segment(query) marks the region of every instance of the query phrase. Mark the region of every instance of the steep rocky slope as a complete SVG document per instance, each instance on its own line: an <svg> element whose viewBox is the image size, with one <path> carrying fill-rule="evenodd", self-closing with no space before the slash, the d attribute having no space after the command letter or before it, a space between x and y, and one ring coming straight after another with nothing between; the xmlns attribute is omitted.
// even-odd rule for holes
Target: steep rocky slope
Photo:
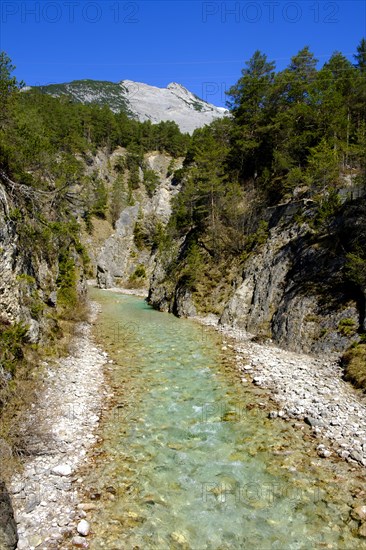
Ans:
<svg viewBox="0 0 366 550"><path fill-rule="evenodd" d="M0 548L6 550L15 549L17 536L11 503L3 480L8 478L17 462L17 455L32 454L33 427L24 423L30 407L35 405L38 390L41 354L47 350L57 354L56 348L70 337L65 334L72 324L72 318L77 316L77 292L81 298L85 290L84 269L76 244L78 238L69 234L70 224L62 222L61 208L59 221L55 223L55 210L49 201L55 198L53 193L42 192L11 180L5 172L0 171L0 385L0 464ZM74 310L71 316L69 307Z"/></svg>
<svg viewBox="0 0 366 550"><path fill-rule="evenodd" d="M48 262L46 252L37 246L37 241L25 243L17 229L17 222L14 218L16 214L16 204L0 180L0 263L1 267L0 290L0 307L2 321L6 323L22 323L28 327L28 337L32 343L38 342L48 323L46 315L40 315L41 311L54 309L57 302L57 287L56 282L58 274L58 264Z"/></svg>
<svg viewBox="0 0 366 550"><path fill-rule="evenodd" d="M365 325L365 293L356 285L345 282L346 257L350 242L365 216L365 200L360 193L356 200L351 200L344 190L340 190L343 206L336 218L320 229L313 226L318 210L318 204L310 200L297 200L263 210L260 215L269 228L265 240L241 261L228 262L226 267L217 266L216 282L207 287L202 272L196 285L189 284L172 269L187 248L190 234L166 243L162 235L172 213L172 200L180 192L180 184L176 185L174 171L181 169L183 158L173 161L169 155L153 152L144 156L144 166L157 175L158 183L152 194L148 193L144 184L144 174L140 168L138 185L120 211L114 227L104 221L104 238L98 240L98 233L101 229L100 220L92 235L85 238L99 286L103 288L120 287L149 289L149 302L156 308L182 316L193 316L212 312L218 315L222 324L244 330L263 340L269 339L292 351L314 353L342 352L359 339L358 333ZM105 179L110 190L118 174L113 167L118 158L126 158L127 152L120 148L109 156L99 152L89 170L97 170L100 177ZM207 270L216 269L207 254Z"/></svg>
<svg viewBox="0 0 366 550"><path fill-rule="evenodd" d="M128 189L128 169L123 176L123 198L114 227L108 221L94 220L92 234L85 234L83 240L88 249L95 275L100 287L107 288L118 286L143 288L147 290L154 267L154 261L160 233L168 221L171 213L171 200L179 191L180 186L174 183L174 171L180 168L182 164L182 159L174 159L168 155L157 152L152 152L145 155L143 161L144 169L156 175L156 188L149 194L144 183L144 171L139 167L138 183L135 189ZM122 148L118 148L110 155L99 152L89 170L97 172L98 176L105 181L110 196L109 203L113 202L113 187L118 177L118 172L115 167L117 162L128 157L128 152ZM105 234L104 238L100 238L101 233Z"/></svg>
<svg viewBox="0 0 366 550"><path fill-rule="evenodd" d="M244 261L234 267L229 278L207 291L206 304L211 303L210 294L216 295L216 311L222 324L242 329L261 339L269 339L290 350L315 353L340 352L359 339L358 332L364 328L365 318L365 293L355 285L345 282L344 275L346 261L347 241L354 236L355 228L365 216L365 199L345 202L342 211L325 233L316 231L308 223L315 215L317 205L301 201L268 209L264 212L268 225L268 235L264 243L256 248ZM159 255L151 281L149 300L154 307L181 315L207 314L212 310L212 306L202 307L202 301L198 300L198 286L184 286L184 281L174 281L169 274L169 265L178 260L186 244L184 238L179 246L169 254ZM226 286L226 293L218 292L218 286ZM300 213L304 218L299 222Z"/></svg>

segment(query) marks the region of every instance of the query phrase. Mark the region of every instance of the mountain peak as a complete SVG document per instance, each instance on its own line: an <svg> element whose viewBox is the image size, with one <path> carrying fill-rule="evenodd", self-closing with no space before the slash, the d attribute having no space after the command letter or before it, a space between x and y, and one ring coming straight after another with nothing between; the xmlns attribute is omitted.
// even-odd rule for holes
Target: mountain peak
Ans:
<svg viewBox="0 0 366 550"><path fill-rule="evenodd" d="M107 105L115 112L124 111L129 115L143 122L149 120L153 123L158 123L164 121L175 121L182 132L191 133L196 129L228 114L226 109L210 104L196 96L179 83L172 82L165 88L161 88L147 84L126 79L117 83L87 80L40 87L42 91L57 96L66 94L72 97L75 102L86 103L96 103L102 105Z"/></svg>
<svg viewBox="0 0 366 550"><path fill-rule="evenodd" d="M172 82L168 84L167 89L172 90L174 90L175 89L184 91L190 93L184 86L176 82Z"/></svg>

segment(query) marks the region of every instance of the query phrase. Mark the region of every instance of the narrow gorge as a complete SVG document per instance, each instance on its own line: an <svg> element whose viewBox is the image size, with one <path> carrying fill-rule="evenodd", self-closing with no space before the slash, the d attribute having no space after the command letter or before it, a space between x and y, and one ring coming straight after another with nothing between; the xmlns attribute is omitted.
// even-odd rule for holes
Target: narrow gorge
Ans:
<svg viewBox="0 0 366 550"><path fill-rule="evenodd" d="M227 91L229 111L207 103L176 83L162 89L125 80L119 83L83 80L61 85L25 88L13 78L11 60L1 52L0 90L3 107L0 117L0 550L16 550L85 548L98 549L240 549L366 548L366 395L366 183L365 40L361 41L353 64L337 51L320 67L307 46L281 72L258 50L246 64L239 81Z"/></svg>

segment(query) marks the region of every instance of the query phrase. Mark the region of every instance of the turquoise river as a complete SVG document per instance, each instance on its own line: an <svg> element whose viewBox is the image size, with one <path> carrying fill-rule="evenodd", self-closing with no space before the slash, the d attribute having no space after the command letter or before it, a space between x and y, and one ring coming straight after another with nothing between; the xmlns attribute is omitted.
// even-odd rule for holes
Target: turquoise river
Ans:
<svg viewBox="0 0 366 550"><path fill-rule="evenodd" d="M355 495L362 494L362 474L345 463L321 459L316 454L317 441L311 436L310 428L296 429L288 422L268 419L269 395L250 384L242 384L235 364L233 351L228 343L223 351L223 341L219 334L192 321L178 319L171 315L155 311L141 298L91 288L90 297L101 304L102 310L95 325L95 335L113 361L107 365L107 374L113 393L102 421L100 443L93 454L94 468L85 473L86 497L92 499L96 507L88 516L92 526L90 545L91 550L208 549L288 550L328 548L349 550L366 548L366 540L357 536L358 523L349 515Z"/></svg>

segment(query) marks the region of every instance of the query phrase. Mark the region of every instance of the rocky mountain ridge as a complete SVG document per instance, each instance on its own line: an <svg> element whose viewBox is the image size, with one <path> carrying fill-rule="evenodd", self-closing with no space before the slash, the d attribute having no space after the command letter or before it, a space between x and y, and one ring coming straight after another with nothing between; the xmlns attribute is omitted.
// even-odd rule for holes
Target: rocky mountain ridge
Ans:
<svg viewBox="0 0 366 550"><path fill-rule="evenodd" d="M142 122L150 120L153 124L165 121L175 121L182 132L191 134L194 130L228 114L227 109L213 105L201 99L178 83L170 83L165 89L143 83L126 80L116 83L106 81L78 80L69 83L53 84L37 87L40 92L50 94L56 97L67 95L74 101L78 103L92 103L109 106L113 112L123 111Z"/></svg>

